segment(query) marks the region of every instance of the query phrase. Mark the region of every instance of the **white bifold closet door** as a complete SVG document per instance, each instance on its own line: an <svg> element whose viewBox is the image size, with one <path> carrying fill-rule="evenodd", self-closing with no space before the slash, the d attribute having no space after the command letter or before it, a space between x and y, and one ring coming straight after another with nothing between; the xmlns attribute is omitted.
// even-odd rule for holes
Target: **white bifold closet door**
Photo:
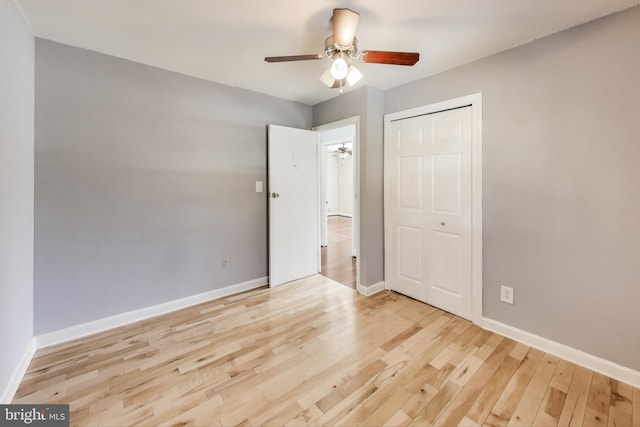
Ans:
<svg viewBox="0 0 640 427"><path fill-rule="evenodd" d="M472 282L471 278L472 244L471 174L472 112L470 106L391 122L387 152L390 178L390 202L387 210L390 241L387 245L388 270L385 275L388 287L396 291L470 320L472 313Z"/></svg>

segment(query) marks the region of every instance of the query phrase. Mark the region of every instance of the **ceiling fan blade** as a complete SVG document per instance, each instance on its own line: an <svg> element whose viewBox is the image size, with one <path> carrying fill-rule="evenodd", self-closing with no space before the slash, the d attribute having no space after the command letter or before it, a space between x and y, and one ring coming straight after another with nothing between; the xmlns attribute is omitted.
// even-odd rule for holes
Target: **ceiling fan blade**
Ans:
<svg viewBox="0 0 640 427"><path fill-rule="evenodd" d="M368 50L370 51L363 51L361 55L362 62L397 65L411 66L419 61L419 53L411 52L402 52L380 51Z"/></svg>
<svg viewBox="0 0 640 427"><path fill-rule="evenodd" d="M351 46L353 43L359 19L359 14L349 9L343 8L337 8L333 10L333 38L336 45L343 46Z"/></svg>
<svg viewBox="0 0 640 427"><path fill-rule="evenodd" d="M283 62L297 61L312 60L323 59L323 56L319 54L311 54L309 55L301 55L285 56L269 57L265 57L265 61L270 63Z"/></svg>

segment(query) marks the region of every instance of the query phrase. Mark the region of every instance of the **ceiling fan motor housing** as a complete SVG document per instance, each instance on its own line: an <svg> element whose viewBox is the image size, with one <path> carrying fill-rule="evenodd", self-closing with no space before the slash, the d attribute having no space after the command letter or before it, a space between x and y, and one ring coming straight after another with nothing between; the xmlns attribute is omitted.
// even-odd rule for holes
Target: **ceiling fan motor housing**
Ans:
<svg viewBox="0 0 640 427"><path fill-rule="evenodd" d="M339 45L335 43L333 36L328 36L325 41L325 57L335 59L343 55L347 55L353 58L358 58L357 43L357 38L354 37L351 45L345 46Z"/></svg>

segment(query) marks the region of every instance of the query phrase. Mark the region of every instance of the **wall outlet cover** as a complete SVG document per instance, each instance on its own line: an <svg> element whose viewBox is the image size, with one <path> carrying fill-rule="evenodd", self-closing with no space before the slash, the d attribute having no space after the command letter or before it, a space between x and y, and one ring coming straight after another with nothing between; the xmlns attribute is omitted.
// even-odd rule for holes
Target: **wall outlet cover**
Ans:
<svg viewBox="0 0 640 427"><path fill-rule="evenodd" d="M500 300L503 302L510 304L514 304L514 291L512 287L504 286L505 285L501 286Z"/></svg>

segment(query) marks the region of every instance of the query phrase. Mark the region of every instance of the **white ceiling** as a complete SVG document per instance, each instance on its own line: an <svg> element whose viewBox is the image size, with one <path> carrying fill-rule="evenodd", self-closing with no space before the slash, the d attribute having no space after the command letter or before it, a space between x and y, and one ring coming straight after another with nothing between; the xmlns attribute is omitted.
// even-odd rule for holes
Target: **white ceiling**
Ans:
<svg viewBox="0 0 640 427"><path fill-rule="evenodd" d="M328 60L267 64L263 59L267 56L323 53L325 38L331 34L330 18L334 7L347 7L361 13L357 34L360 49L420 52L420 61L413 67L372 64L356 64L366 77L356 87L370 85L384 90L443 71L623 9L640 4L640 0L292 0L16 0L36 36L124 58L216 82L248 89L312 105L338 95L336 90L327 88L317 78L329 65Z"/></svg>

